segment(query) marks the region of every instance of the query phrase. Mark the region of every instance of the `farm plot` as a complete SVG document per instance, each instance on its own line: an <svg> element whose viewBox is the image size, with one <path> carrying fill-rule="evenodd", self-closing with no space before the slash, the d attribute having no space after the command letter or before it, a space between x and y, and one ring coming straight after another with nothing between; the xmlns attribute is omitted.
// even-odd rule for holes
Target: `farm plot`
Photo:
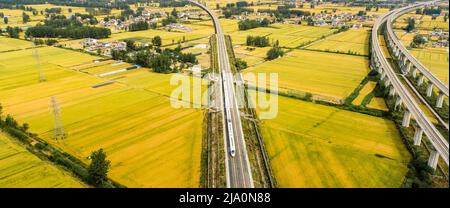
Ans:
<svg viewBox="0 0 450 208"><path fill-rule="evenodd" d="M373 97L370 102L366 105L367 108L374 109L378 110L387 111L389 110L384 99L385 98L377 97Z"/></svg>
<svg viewBox="0 0 450 208"><path fill-rule="evenodd" d="M280 187L400 187L408 170L407 166L411 158L401 139L400 135L393 122L385 119L343 110L328 106L320 105L280 96L278 104L278 116L272 120L264 120L261 126L264 141L272 166L274 174Z"/></svg>
<svg viewBox="0 0 450 208"><path fill-rule="evenodd" d="M361 55L368 55L369 51L369 39L370 31L366 29L353 29L334 35L333 35L323 40L317 42L306 48L309 49L324 51L328 51L344 53L349 53Z"/></svg>
<svg viewBox="0 0 450 208"><path fill-rule="evenodd" d="M63 6L48 4L35 4L31 5L25 5L28 7L32 7L38 11L37 15L33 15L31 11L25 11L17 9L0 9L0 12L4 13L4 14L9 20L8 24L5 24L3 20L0 23L0 28L6 28L7 26L14 27L18 27L33 26L42 21L46 19L45 12L44 12L43 16L40 12L48 8L62 8L61 15L69 16L76 13L87 13L83 7L75 7ZM30 16L30 21L26 23L23 23L22 16L23 11ZM69 13L69 8L71 8L73 12Z"/></svg>
<svg viewBox="0 0 450 208"><path fill-rule="evenodd" d="M349 95L354 90L369 71L368 60L364 57L355 56L312 51L296 50L283 57L273 61L269 61L246 70L245 73L278 73L278 83L280 90L293 90L312 93L318 95L328 97L334 100L340 100Z"/></svg>
<svg viewBox="0 0 450 208"><path fill-rule="evenodd" d="M3 52L14 50L18 50L28 48L33 47L33 44L30 42L22 40L9 38L1 36L0 37L0 53Z"/></svg>
<svg viewBox="0 0 450 208"><path fill-rule="evenodd" d="M238 20L224 19L219 19L221 25L225 33L229 33L234 32L239 30L238 27ZM203 26L207 26L211 28L213 31L213 24L212 20L203 20L205 21L189 22L191 23L187 25L189 26L194 25Z"/></svg>
<svg viewBox="0 0 450 208"><path fill-rule="evenodd" d="M413 55L432 72L436 76L442 81L447 84L449 84L449 55L448 48L424 48L422 49L412 49L410 50Z"/></svg>
<svg viewBox="0 0 450 208"><path fill-rule="evenodd" d="M234 48L234 50L236 58L240 58L246 61L248 65L248 66L252 66L256 64L259 64L265 61L266 56L267 53L270 49L270 47L259 48L257 47L251 47L236 45Z"/></svg>
<svg viewBox="0 0 450 208"><path fill-rule="evenodd" d="M370 81L359 91L359 95L353 100L352 104L357 105L361 105L365 97L374 90L377 84L376 82Z"/></svg>
<svg viewBox="0 0 450 208"><path fill-rule="evenodd" d="M36 63L31 54L26 50L8 53L9 57L0 56L0 63L4 64L0 70L7 73L0 73L0 101L4 107L5 113L11 114L21 122L26 122L30 124L30 131L36 133L43 139L80 159L85 163L89 162L87 158L92 151L103 148L112 162L110 177L118 182L130 187L198 187L200 178L200 163L203 111L199 109L173 108L170 100L166 94L170 89L169 81L161 83L161 79L168 80L171 75L161 74L156 74L144 69L132 73L154 74L142 80L155 87L149 90L137 84L121 82L96 88L92 86L111 80L104 78L100 78L70 69L78 64L93 62L97 57L58 48L42 48L41 55L47 74L55 73L48 77L46 82L38 82L37 73L33 67ZM53 137L53 117L50 106L50 100L53 95L57 99L61 109L63 125L68 135L67 139L55 141ZM131 73L124 75L114 75L111 79L126 78ZM10 83L22 83L10 86L2 80L11 80ZM71 53L61 56L56 54Z"/></svg>
<svg viewBox="0 0 450 208"><path fill-rule="evenodd" d="M305 26L289 24L281 24L277 23L271 25L268 27L262 27L248 30L244 31L238 31L230 33L232 38L233 44L246 44L246 39L248 35L257 36L268 36L271 42L279 41L280 46L290 48L295 48L316 40L322 37L331 34L336 30L330 28L322 27Z"/></svg>
<svg viewBox="0 0 450 208"><path fill-rule="evenodd" d="M40 159L26 150L24 146L15 141L4 133L0 131L0 168L0 187L3 188L76 188L87 187L87 186L64 170L59 169L51 164Z"/></svg>
<svg viewBox="0 0 450 208"><path fill-rule="evenodd" d="M437 28L441 29L448 32L449 30L449 23L444 21L444 17L442 16L438 16L434 21L430 15L423 15L421 19L420 20L418 27L419 30L433 30Z"/></svg>

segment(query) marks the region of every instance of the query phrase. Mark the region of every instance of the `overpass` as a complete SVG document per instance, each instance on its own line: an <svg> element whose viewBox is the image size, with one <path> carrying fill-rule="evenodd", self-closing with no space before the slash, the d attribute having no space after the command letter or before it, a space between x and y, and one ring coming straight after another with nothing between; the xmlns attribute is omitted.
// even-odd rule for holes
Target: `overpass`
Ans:
<svg viewBox="0 0 450 208"><path fill-rule="evenodd" d="M254 188L252 174L248 157L240 116L240 112L235 94L234 81L234 76L231 70L224 34L217 16L205 6L193 0L187 0L191 3L199 7L203 10L207 12L212 19L214 25L217 41L218 58L220 75L220 82L221 102L223 129L224 130L225 162L227 183L227 187L232 188Z"/></svg>
<svg viewBox="0 0 450 208"><path fill-rule="evenodd" d="M433 147L433 151L431 149L428 165L436 170L439 158L443 159L447 165L449 164L448 157L449 157L448 152L449 147L448 143L445 139L427 117L415 101L413 97L400 80L384 55L380 46L378 36L378 32L383 25L389 21L392 21L392 16L397 14L401 11L405 11L403 7L389 12L383 15L375 21L371 35L371 44L372 48L371 55L371 68L378 71L381 75L380 79L389 90L389 95L395 99L395 105L394 110L398 110L403 107L404 108L404 112L402 124L403 127L409 127L411 118L412 116L418 124L415 126L414 145L420 145L424 132ZM421 3L414 6L428 4L426 3ZM404 8L410 8L410 6Z"/></svg>
<svg viewBox="0 0 450 208"><path fill-rule="evenodd" d="M395 10L387 19L387 39L389 44L393 51L395 56L399 59L399 65L405 75L411 73L414 78L418 77L418 85L421 86L424 82L426 78L429 82L427 87L426 96L431 98L433 91L435 85L439 92L436 103L436 108L442 108L444 99L444 96L449 96L449 90L448 86L439 79L432 74L424 65L413 56L410 53L403 45L400 40L396 36L392 27L392 23L399 17L404 14L408 13L422 7L435 2L427 2L415 4ZM420 75L418 75L419 71Z"/></svg>

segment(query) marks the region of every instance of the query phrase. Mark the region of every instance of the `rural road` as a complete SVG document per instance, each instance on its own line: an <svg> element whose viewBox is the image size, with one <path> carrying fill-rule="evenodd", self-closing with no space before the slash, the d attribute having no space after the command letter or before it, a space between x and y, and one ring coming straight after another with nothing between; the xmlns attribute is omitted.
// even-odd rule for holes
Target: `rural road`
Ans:
<svg viewBox="0 0 450 208"><path fill-rule="evenodd" d="M234 76L231 70L229 57L227 51L224 34L217 16L205 6L195 1L188 1L206 11L211 17L214 23L217 40L217 44L219 68L220 74L222 102L221 106L222 112L224 134L225 152L225 162L227 177L227 187L232 188L253 188L254 186L244 136L241 122L240 113L235 95L234 80ZM231 146L235 146L235 154L233 157L230 153Z"/></svg>

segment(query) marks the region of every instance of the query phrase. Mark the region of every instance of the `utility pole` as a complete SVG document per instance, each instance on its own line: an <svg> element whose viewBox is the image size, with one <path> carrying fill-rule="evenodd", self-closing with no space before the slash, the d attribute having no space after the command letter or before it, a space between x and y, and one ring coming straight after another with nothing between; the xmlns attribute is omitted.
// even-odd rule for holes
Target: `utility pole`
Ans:
<svg viewBox="0 0 450 208"><path fill-rule="evenodd" d="M39 82L43 82L46 81L45 75L42 69L42 68L39 55L36 44L35 43L33 40L33 38L31 38L31 39L33 43L33 50L32 48L33 57L35 58L36 62L36 66L38 71L39 77Z"/></svg>
<svg viewBox="0 0 450 208"><path fill-rule="evenodd" d="M56 139L56 140L60 138L63 139L66 137L66 134L63 127L62 121L60 108L58 103L55 97L53 95L51 98L51 106L53 111L54 117L54 139Z"/></svg>

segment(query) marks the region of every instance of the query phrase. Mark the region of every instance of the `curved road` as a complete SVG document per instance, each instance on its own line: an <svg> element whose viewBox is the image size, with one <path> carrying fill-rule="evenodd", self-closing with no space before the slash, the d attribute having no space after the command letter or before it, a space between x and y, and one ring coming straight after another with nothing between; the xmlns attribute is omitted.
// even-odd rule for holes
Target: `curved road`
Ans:
<svg viewBox="0 0 450 208"><path fill-rule="evenodd" d="M227 177L227 187L232 188L254 188L253 181L243 133L240 115L240 113L235 95L234 81L234 77L231 69L224 36L218 17L205 6L195 1L187 0L191 3L199 7L208 13L212 19L214 24L217 40L218 58L221 81L222 113L224 134L226 169ZM229 153L230 139L234 141L236 152L234 157ZM231 120L231 131L228 131L227 121ZM227 105L223 105L223 103L227 103Z"/></svg>
<svg viewBox="0 0 450 208"><path fill-rule="evenodd" d="M435 127L428 119L424 113L417 104L408 90L404 87L394 71L391 67L383 53L380 46L378 36L378 32L380 28L392 15L397 13L400 10L398 9L387 13L378 18L374 24L372 31L371 37L372 45L372 54L373 60L376 60L376 64L379 68L379 72L386 75L392 84L396 92L400 97L407 109L411 114L414 118L419 126L423 129L425 134L429 139L433 146L439 154L444 160L447 165L449 164L449 157L448 153L449 147L448 143L445 139Z"/></svg>
<svg viewBox="0 0 450 208"><path fill-rule="evenodd" d="M387 30L389 36L396 46L406 58L410 61L413 66L417 69L432 83L442 92L448 97L449 95L449 87L439 79L432 73L420 62L413 56L410 53L403 45L399 39L398 39L393 31L392 26L393 21L402 15L409 12L421 7L434 2L427 2L415 4L395 10L393 14L388 17L387 22Z"/></svg>

